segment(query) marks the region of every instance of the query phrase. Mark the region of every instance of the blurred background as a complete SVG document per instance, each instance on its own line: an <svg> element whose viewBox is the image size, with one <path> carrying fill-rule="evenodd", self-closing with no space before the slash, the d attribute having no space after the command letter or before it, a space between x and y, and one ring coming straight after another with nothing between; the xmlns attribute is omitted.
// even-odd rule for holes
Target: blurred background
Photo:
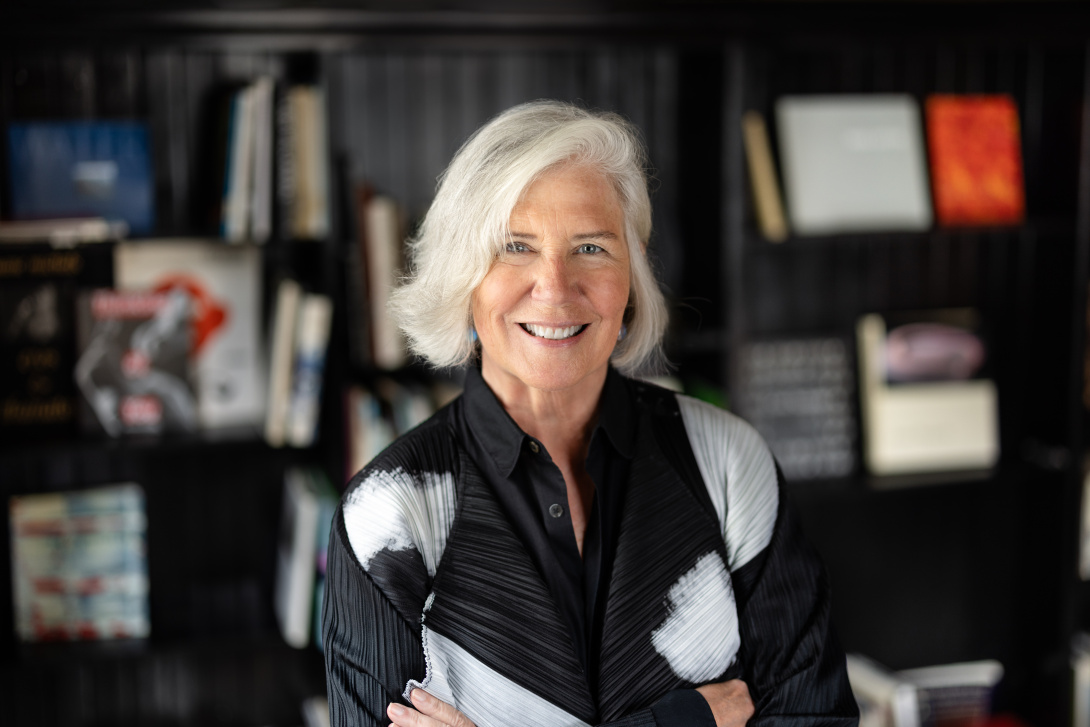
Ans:
<svg viewBox="0 0 1090 727"><path fill-rule="evenodd" d="M597 2L174 0L162 2L42 0L0 7L0 491L9 507L0 543L0 717L3 725L317 725L325 692L320 640L313 630L330 506L351 474L392 439L458 393L459 372L430 370L408 358L381 305L404 263L404 240L427 210L440 172L470 132L509 105L546 96L618 112L640 127L650 152L655 226L651 250L671 307L668 385L741 413L767 437L788 479L788 492L826 563L834 594L834 619L869 727L958 724L1090 725L1090 548L1083 511L1090 239L1090 7L1080 2L785 1ZM186 304L172 319L166 293L182 290Z"/></svg>

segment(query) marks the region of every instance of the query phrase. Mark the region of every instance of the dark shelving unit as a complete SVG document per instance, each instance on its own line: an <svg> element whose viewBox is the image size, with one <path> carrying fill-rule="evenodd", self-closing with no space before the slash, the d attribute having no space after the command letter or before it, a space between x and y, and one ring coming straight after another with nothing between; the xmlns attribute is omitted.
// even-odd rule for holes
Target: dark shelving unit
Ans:
<svg viewBox="0 0 1090 727"><path fill-rule="evenodd" d="M850 341L859 314L890 309L974 306L986 324L999 391L1002 457L989 471L874 479L861 470L843 478L790 483L789 493L828 566L834 590L834 616L843 645L897 669L987 657L1000 659L1007 671L996 705L1037 727L1066 727L1070 719L1069 644L1075 631L1090 628L1090 592L1074 575L1086 413L1081 402L1090 245L1090 6L1077 2L708 2L496 3L295 2L260 8L187 0L163 3L45 0L30 7L0 7L0 123L27 118L143 118L153 131L159 237L206 233L198 203L208 141L203 124L209 96L223 82L265 74L318 81L328 97L331 154L337 182L367 180L403 203L414 221L424 213L442 168L466 135L503 107L547 95L620 111L643 129L653 164L656 231L651 245L673 310L667 350L682 379L737 398L737 354L746 343L770 335L839 335ZM300 723L299 702L324 688L320 653L284 646L271 611L282 473L293 464L320 464L337 484L344 478L342 387L375 374L348 361L345 272L354 233L342 190L333 193L333 234L319 242L275 238L263 248L267 313L276 276L290 272L337 302L318 443L307 450L272 450L252 431L147 440L64 440L0 445L0 495L53 491L123 481L139 482L147 491L152 638L138 643L20 645L6 629L0 639L0 722L6 725L288 725ZM755 108L773 123L773 104L781 94L866 93L1003 92L1016 98L1021 118L1028 220L1014 228L793 237L776 246L761 239L754 221L740 123L743 112ZM0 525L0 623L12 622L8 524ZM0 180L0 215L11 197L7 176ZM424 369L408 368L402 377L427 377Z"/></svg>

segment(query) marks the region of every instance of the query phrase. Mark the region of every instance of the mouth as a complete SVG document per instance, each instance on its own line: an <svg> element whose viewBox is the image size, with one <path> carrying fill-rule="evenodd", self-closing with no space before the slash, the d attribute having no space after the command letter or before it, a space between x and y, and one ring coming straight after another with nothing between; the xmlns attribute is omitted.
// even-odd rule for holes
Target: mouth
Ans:
<svg viewBox="0 0 1090 727"><path fill-rule="evenodd" d="M529 323L521 323L520 326L527 332L536 337L551 340L563 340L571 338L580 334L587 328L587 324L583 324L564 327L550 327Z"/></svg>

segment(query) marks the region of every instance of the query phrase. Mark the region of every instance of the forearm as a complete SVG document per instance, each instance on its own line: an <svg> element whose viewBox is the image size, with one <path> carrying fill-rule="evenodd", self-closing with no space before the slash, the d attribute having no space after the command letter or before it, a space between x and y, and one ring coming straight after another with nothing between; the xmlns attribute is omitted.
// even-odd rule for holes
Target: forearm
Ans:
<svg viewBox="0 0 1090 727"><path fill-rule="evenodd" d="M334 727L384 725L388 723L385 715L387 704L400 698L401 691L408 679L421 677L425 673L418 629L413 628L374 584L339 540L336 523L329 550L322 618L328 694L331 722Z"/></svg>
<svg viewBox="0 0 1090 727"><path fill-rule="evenodd" d="M832 630L830 591L824 568L817 554L805 539L788 503L781 497L775 532L766 552L733 576L739 597L739 618L743 647L744 677L751 691L756 712L750 723L754 727L828 725L855 725L858 721L858 710L848 682L843 654Z"/></svg>

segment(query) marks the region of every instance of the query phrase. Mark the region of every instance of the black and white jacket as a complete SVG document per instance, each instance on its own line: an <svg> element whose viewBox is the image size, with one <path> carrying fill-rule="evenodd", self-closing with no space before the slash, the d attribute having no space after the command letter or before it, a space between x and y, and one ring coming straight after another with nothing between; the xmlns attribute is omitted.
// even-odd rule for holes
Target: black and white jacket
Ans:
<svg viewBox="0 0 1090 727"><path fill-rule="evenodd" d="M333 522L322 618L332 725L386 725L385 707L419 685L463 711L479 727L580 727L600 722L638 727L664 724L655 702L672 691L737 677L747 682L757 711L750 725L855 725L859 716L847 682L843 656L830 632L828 585L818 557L804 539L785 499L777 466L762 439L742 420L711 405L639 382L628 382L637 413L635 457L631 464L604 615L597 694L592 694L565 624L549 590L452 425L460 399L393 444L352 479Z"/></svg>

